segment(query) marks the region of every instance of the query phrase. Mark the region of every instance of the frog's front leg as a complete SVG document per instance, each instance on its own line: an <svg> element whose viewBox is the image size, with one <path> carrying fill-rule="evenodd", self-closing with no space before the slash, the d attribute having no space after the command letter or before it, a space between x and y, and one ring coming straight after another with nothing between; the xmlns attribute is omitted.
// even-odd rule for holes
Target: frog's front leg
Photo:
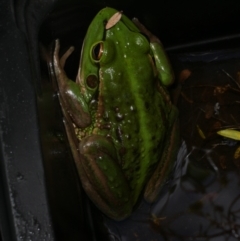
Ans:
<svg viewBox="0 0 240 241"><path fill-rule="evenodd" d="M55 73L59 91L59 97L62 107L71 117L74 123L79 127L83 128L89 126L91 122L91 118L89 113L88 106L81 93L78 84L69 79L66 74L64 70L65 61L73 51L73 47L70 47L68 51L59 59L59 51L60 47L59 40L56 40L55 44L55 48L53 56L54 73Z"/></svg>
<svg viewBox="0 0 240 241"><path fill-rule="evenodd" d="M131 214L133 206L130 195L130 189L126 179L118 163L116 150L112 142L105 137L100 135L91 135L82 139L79 145L79 150L80 156L79 163L77 163L78 170L81 175L86 176L85 180L82 180L82 184L88 195L98 208L110 217L116 220L120 220L125 218Z"/></svg>
<svg viewBox="0 0 240 241"><path fill-rule="evenodd" d="M163 85L168 86L172 84L174 80L174 73L172 69L171 65L167 56L160 40L153 34L148 30L147 30L145 26L138 21L138 19L134 18L133 21L135 25L139 28L139 30L147 36L150 42L150 49L151 49L154 60L154 62L156 66L157 73L160 80Z"/></svg>
<svg viewBox="0 0 240 241"><path fill-rule="evenodd" d="M164 141L163 152L160 160L157 167L147 185L145 189L144 198L145 196L146 201L150 202L151 203L155 201L156 201L162 187L168 178L173 166L176 159L180 141L179 130L178 112L177 108L173 105L172 104L171 109L171 110L169 114L168 125L166 133L167 133Z"/></svg>

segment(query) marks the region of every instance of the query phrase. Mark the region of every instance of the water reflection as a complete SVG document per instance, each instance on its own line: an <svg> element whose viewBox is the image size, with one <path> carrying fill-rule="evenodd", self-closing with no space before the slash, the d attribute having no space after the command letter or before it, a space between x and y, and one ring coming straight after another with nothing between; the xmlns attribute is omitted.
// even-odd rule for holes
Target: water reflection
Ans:
<svg viewBox="0 0 240 241"><path fill-rule="evenodd" d="M184 142L179 152L178 160L173 179L163 190L158 202L153 205L147 204L143 200L138 208L129 219L121 222L115 222L106 218L105 221L108 228L109 236L110 240L182 240L235 240L239 238L240 232L240 190L239 186L240 180L239 173L236 171L224 172L222 173L215 169L206 169L200 168L191 160L192 156L187 151L186 145ZM212 163L212 161L207 152L206 156Z"/></svg>

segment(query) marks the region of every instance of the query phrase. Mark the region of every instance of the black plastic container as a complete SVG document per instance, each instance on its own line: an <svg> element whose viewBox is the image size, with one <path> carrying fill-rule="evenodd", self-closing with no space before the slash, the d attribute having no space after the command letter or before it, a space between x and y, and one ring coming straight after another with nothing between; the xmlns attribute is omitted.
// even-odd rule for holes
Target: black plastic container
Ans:
<svg viewBox="0 0 240 241"><path fill-rule="evenodd" d="M57 37L61 39L61 49L74 45L76 49L67 66L74 80L77 69L82 41L90 21L101 8L107 6L122 10L129 17L137 17L156 35L161 39L170 57L179 81L181 72L186 69L193 73L196 68L199 74L203 66L221 62L221 68L230 79L237 72L240 43L240 34L238 24L240 20L240 1L176 1L150 1L141 3L137 1L26 1L2 1L0 5L0 48L1 52L0 59L0 131L1 144L0 185L0 225L2 240L101 240L107 236L109 240L121 240L111 228L115 225L102 217L98 210L89 202L79 184L68 144L65 135L61 112L56 95L56 90L49 81L47 65L42 56L44 45L45 51ZM154 238L159 237L159 240L167 240L172 236L175 241L187 236L170 235L162 230ZM224 66L231 62L236 67L231 74ZM236 228L229 228L221 237L223 241L225 236ZM158 228L158 219L154 219L153 223L154 229ZM210 240L205 233L200 240ZM230 240L236 240L237 236L232 235ZM138 239L128 235L129 240ZM104 227L103 223L108 224L109 229ZM239 219L235 223L238 230Z"/></svg>

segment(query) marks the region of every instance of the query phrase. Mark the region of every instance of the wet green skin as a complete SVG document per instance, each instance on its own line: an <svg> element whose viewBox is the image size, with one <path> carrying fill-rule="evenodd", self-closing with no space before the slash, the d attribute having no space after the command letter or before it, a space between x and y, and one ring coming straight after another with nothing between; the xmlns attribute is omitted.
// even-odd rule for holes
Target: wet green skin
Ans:
<svg viewBox="0 0 240 241"><path fill-rule="evenodd" d="M163 184L171 169L175 157L178 144L178 139L177 109L171 102L165 87L173 82L173 75L171 67L159 40L148 32L144 32L150 38L150 42L140 32L137 26L124 15L114 26L106 31L105 24L117 11L110 8L104 8L95 17L89 27L83 45L79 71L75 82L68 79L64 71L64 60L71 54L72 48L60 60L58 56L59 42L57 42L54 54L54 67L59 89L59 95L65 120L64 121L72 151L82 184L87 194L100 210L108 216L116 220L121 220L129 216L141 193L144 192L145 199L150 202L155 201ZM103 53L98 54L101 48Z"/></svg>

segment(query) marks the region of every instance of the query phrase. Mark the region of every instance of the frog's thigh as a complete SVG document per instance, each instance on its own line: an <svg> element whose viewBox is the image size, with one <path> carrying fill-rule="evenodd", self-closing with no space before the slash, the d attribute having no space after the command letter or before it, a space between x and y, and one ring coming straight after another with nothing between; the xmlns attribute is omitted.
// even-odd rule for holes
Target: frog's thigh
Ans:
<svg viewBox="0 0 240 241"><path fill-rule="evenodd" d="M86 183L82 183L85 190L92 200L99 208L101 210L110 217L117 219L122 219L126 217L131 213L132 207L130 196L130 192L128 184L118 163L117 153L113 144L106 138L100 135L93 135L83 138L79 146L80 155L84 158L81 159L83 171L87 177Z"/></svg>
<svg viewBox="0 0 240 241"><path fill-rule="evenodd" d="M164 146L162 156L158 165L147 185L145 189L144 198L149 202L154 202L156 199L164 183L168 177L170 172L171 172L174 162L176 159L176 157L179 146L180 141L179 134L178 111L176 107L172 105L172 110L170 114L169 125L166 138L164 144Z"/></svg>

